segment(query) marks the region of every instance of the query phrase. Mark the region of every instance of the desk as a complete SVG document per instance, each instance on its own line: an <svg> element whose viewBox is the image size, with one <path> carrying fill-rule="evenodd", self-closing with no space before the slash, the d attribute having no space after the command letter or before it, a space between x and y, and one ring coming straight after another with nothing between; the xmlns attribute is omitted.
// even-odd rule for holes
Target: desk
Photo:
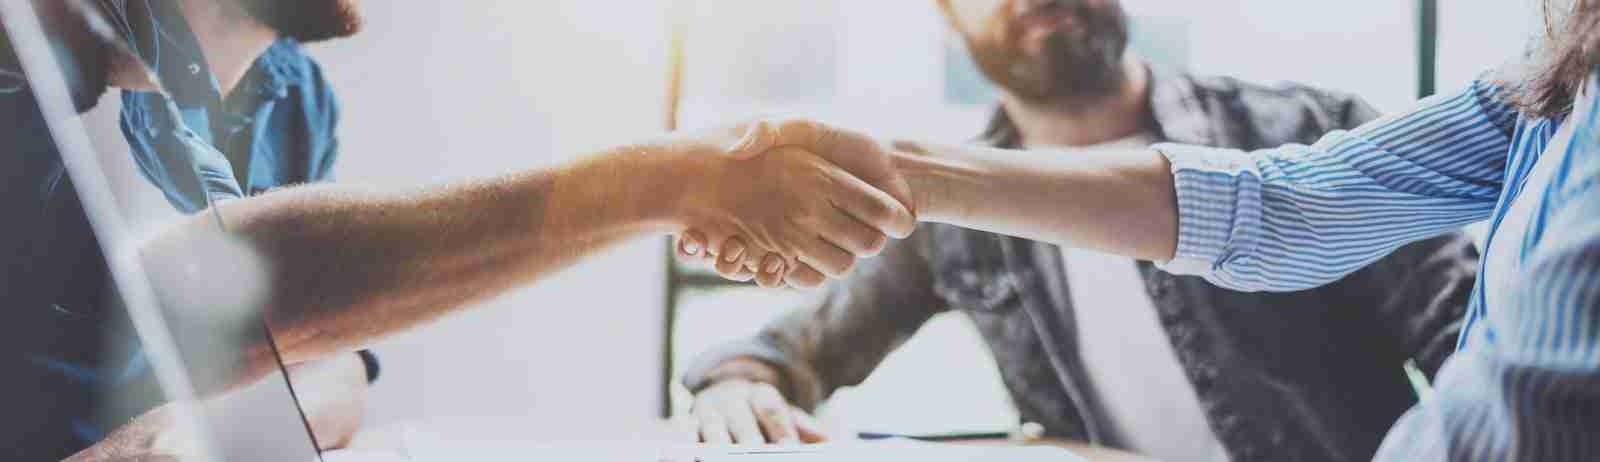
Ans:
<svg viewBox="0 0 1600 462"><path fill-rule="evenodd" d="M569 442L624 441L682 444L682 440L673 426L663 421L643 420L606 425L603 429L586 423L568 424L533 418L449 418L389 425L361 432L350 446L355 449L376 450L395 450L403 447L405 431L410 428L422 429L454 440L473 441L516 441L534 439L544 441ZM1091 446L1077 441L1047 439L1027 444L1052 446L1067 449L1092 462L1157 462L1153 459L1119 450ZM1005 440L968 440L952 442L947 444L996 445L1024 444Z"/></svg>

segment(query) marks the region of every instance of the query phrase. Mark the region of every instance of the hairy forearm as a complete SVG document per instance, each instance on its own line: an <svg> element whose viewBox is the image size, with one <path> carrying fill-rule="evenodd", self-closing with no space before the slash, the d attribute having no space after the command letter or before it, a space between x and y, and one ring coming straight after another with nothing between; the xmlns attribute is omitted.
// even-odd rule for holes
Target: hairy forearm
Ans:
<svg viewBox="0 0 1600 462"><path fill-rule="evenodd" d="M264 312L286 361L296 363L356 349L376 338L413 327L567 267L580 258L620 241L648 233L673 230L672 211L687 167L680 154L620 147L564 166L404 193L376 191L341 185L303 186L219 205L227 230L225 239L242 248L222 251L240 257L223 260L242 291L257 295L250 302ZM206 216L166 234L144 249L157 260L181 261L216 228ZM267 357L263 345L247 345L247 362L258 364ZM193 281L174 281L166 286L194 287ZM213 303L179 303L199 309ZM224 276L201 273L202 279Z"/></svg>
<svg viewBox="0 0 1600 462"><path fill-rule="evenodd" d="M905 145L916 153L896 153L894 162L911 184L919 220L938 222L1156 261L1170 260L1176 251L1178 219L1171 167L1163 156L1152 150L1083 153L1077 152L1045 153L962 146Z"/></svg>

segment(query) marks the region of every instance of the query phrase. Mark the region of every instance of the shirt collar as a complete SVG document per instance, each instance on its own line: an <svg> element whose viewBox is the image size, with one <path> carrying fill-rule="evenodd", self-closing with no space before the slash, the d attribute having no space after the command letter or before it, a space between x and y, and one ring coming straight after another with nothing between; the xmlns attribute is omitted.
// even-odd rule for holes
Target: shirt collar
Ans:
<svg viewBox="0 0 1600 462"><path fill-rule="evenodd" d="M118 14L125 14L131 33L130 42L141 56L156 72L168 94L180 108L203 107L220 99L220 85L212 72L197 38L175 1L171 0L123 0ZM295 42L285 38L276 41L256 59L234 91L252 91L266 97L280 97L286 95L286 90L304 70L305 62Z"/></svg>

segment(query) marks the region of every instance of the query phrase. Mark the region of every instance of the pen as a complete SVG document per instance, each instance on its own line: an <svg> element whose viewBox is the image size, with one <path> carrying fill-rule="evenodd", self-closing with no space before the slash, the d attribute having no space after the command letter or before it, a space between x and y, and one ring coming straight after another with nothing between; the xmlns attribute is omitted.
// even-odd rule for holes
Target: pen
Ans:
<svg viewBox="0 0 1600 462"><path fill-rule="evenodd" d="M1011 431L981 432L958 432L919 434L902 434L883 432L858 432L857 437L863 440L875 440L899 438L928 442L942 442L985 439L1012 439L1022 441L1034 441L1042 438L1044 434L1044 429L1042 425L1032 422L1026 422Z"/></svg>

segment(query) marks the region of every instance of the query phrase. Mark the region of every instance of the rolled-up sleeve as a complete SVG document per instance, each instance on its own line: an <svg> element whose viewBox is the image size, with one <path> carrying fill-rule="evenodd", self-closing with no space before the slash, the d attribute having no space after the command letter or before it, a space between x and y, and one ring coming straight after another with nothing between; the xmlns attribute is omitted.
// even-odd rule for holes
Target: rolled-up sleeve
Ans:
<svg viewBox="0 0 1600 462"><path fill-rule="evenodd" d="M1176 144L1159 144L1153 147L1170 161L1176 189L1179 218L1178 249L1173 259L1160 265L1171 273L1201 276L1219 286L1242 291L1295 291L1319 286L1339 279L1408 243L1444 233L1490 216L1500 195L1517 112L1500 98L1501 87L1481 80L1456 93L1426 99L1408 112L1376 120L1351 131L1333 131L1313 145L1291 145L1252 152Z"/></svg>

